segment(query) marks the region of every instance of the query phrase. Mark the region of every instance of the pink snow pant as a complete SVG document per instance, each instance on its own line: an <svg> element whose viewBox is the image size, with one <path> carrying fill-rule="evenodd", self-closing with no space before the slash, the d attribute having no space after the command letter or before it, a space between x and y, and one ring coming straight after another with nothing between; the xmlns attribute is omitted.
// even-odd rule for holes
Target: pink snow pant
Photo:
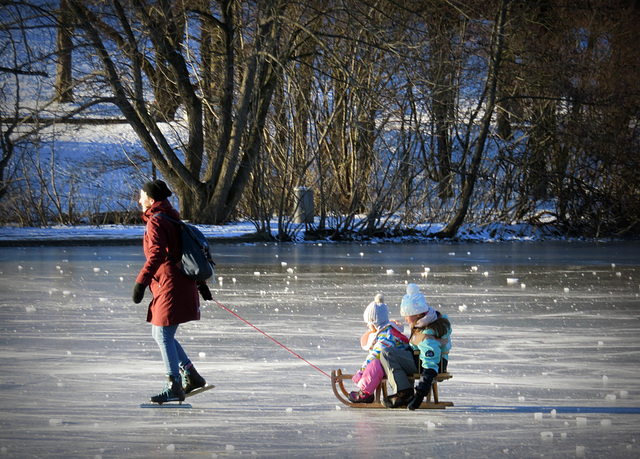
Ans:
<svg viewBox="0 0 640 459"><path fill-rule="evenodd" d="M369 394L373 394L380 383L385 376L384 370L379 359L374 359L367 365L363 371L357 373L352 379L355 384L364 392Z"/></svg>

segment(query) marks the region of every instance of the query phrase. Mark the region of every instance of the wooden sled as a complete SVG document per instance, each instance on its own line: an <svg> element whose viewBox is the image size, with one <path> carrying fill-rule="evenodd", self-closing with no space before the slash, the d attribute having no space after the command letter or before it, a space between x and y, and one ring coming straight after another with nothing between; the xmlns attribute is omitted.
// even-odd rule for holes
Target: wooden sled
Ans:
<svg viewBox="0 0 640 459"><path fill-rule="evenodd" d="M373 408L375 409L386 408L381 402L388 396L387 391L387 379L385 378L376 389L374 402L370 403L354 403L349 400L348 396L349 392L345 387L343 381L348 380L351 384L352 374L345 374L339 369L331 372L332 387L335 395L342 403L348 406L356 408ZM445 373L439 373L433 380L429 393L421 405L419 409L444 409L448 406L453 406L452 402L439 401L438 390L438 382L446 381L454 376L447 372ZM420 374L415 374L410 377L412 384L415 380L420 378Z"/></svg>

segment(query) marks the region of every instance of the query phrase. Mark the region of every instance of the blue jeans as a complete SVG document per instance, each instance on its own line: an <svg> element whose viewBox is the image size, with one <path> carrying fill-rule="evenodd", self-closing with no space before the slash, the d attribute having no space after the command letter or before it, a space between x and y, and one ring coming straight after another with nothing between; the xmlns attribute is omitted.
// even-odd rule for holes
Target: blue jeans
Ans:
<svg viewBox="0 0 640 459"><path fill-rule="evenodd" d="M167 376L173 376L177 379L180 375L180 367L185 367L191 362L182 347L174 337L179 325L163 326L165 327L152 325L152 336L159 346L166 371Z"/></svg>

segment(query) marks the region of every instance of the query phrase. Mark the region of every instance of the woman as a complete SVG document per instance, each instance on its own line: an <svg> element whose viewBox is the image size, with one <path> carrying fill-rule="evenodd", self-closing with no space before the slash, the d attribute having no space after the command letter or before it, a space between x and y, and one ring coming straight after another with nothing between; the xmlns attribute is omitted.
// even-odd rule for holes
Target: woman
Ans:
<svg viewBox="0 0 640 459"><path fill-rule="evenodd" d="M200 310L198 290L205 300L212 300L212 295L205 282L197 283L184 275L176 262L181 259L181 247L180 228L173 222L159 214L163 214L175 220L181 219L178 212L167 199L172 193L161 179L146 183L141 189L139 202L142 208L143 219L146 223L143 245L146 261L136 280L133 293L133 300L136 304L142 301L146 288L150 288L153 298L148 308L147 319L152 325L152 335L160 349L165 366L167 379L165 389L159 394L150 398L151 402L160 404L169 401L183 401L185 394L205 385L205 380L199 375L182 347L175 337L179 324L200 319Z"/></svg>

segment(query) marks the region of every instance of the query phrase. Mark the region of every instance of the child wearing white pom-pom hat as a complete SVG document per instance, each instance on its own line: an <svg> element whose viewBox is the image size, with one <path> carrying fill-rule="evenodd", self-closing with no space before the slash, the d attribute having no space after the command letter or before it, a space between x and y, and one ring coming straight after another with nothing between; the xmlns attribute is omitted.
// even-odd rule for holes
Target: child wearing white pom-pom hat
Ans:
<svg viewBox="0 0 640 459"><path fill-rule="evenodd" d="M408 284L407 289L401 304L401 314L411 327L410 347L408 350L402 349L385 349L381 354L380 359L390 384L397 392L383 400L384 405L390 408L397 408L405 405L411 410L417 409L429 392L433 379L439 371L445 371L450 347L451 325L447 317L442 315L429 306L419 288L416 284ZM415 391L406 375L420 373L420 377ZM419 351L419 359L414 358L414 350ZM441 360L443 368L440 368Z"/></svg>
<svg viewBox="0 0 640 459"><path fill-rule="evenodd" d="M389 320L388 308L384 301L383 294L378 294L365 310L363 316L369 330L361 337L361 347L368 352L367 358L360 369L352 379L361 390L351 392L348 397L353 403L372 403L375 397L373 393L385 375L384 371L380 363L379 357L382 350L389 347L407 347L408 339L403 333L404 326L398 322Z"/></svg>

